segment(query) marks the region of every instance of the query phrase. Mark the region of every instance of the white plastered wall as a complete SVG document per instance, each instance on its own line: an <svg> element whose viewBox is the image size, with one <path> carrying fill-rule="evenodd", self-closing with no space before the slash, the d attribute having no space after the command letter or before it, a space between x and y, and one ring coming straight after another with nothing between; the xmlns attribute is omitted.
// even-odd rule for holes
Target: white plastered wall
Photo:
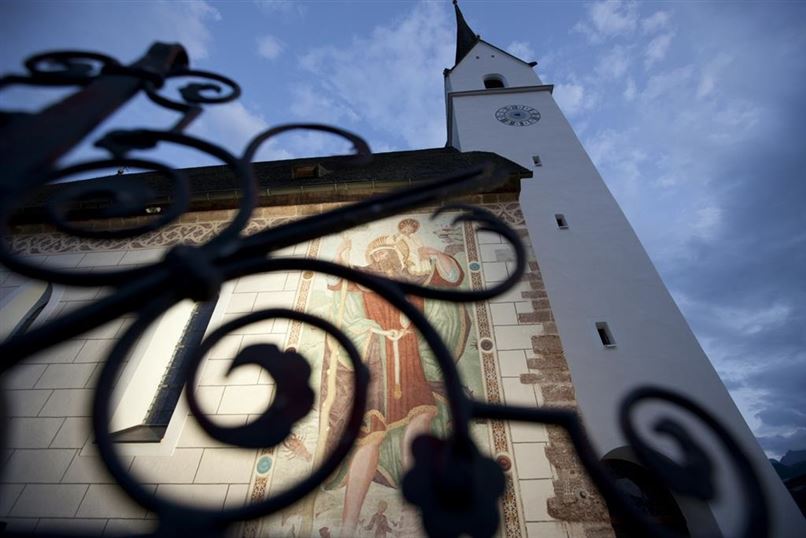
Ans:
<svg viewBox="0 0 806 538"><path fill-rule="evenodd" d="M67 531L95 535L111 535L152 532L156 521L145 509L130 501L106 471L95 450L91 433L90 404L96 379L109 350L125 330L131 318L120 318L32 357L9 371L2 379L3 396L8 404L0 481L0 518L11 532ZM117 446L125 465L151 491L177 500L219 508L244 504L253 475L256 452L222 445L205 434L189 414L182 397L161 443L122 443ZM273 396L273 380L257 367L243 366L227 376L226 369L244 341L275 341L285 335L285 326L249 326L224 339L205 359L197 390L202 409L223 425L243 424L265 409ZM146 332L121 373L119 385L127 388L113 400L113 429L133 425L144 415L169 356L190 314L189 305L183 302L163 316ZM209 329L252 309L273 306L290 307L296 285L289 273L278 288L277 275L257 275L224 285ZM30 261L87 271L118 269L156 261L164 249L141 249L79 252L30 257ZM35 324L90 303L105 292L98 288L57 288ZM4 270L0 274L0 293L8 299L19 293L18 288L32 284Z"/></svg>

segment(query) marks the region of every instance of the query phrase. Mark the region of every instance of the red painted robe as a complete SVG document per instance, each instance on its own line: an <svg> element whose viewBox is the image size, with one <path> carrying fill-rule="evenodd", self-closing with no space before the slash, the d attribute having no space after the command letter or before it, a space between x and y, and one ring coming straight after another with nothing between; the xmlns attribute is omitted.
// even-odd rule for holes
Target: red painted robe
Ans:
<svg viewBox="0 0 806 538"><path fill-rule="evenodd" d="M340 280L329 287L338 298L344 284L354 300L359 293L366 318L374 323L361 351L371 374L367 407L358 445L381 437L383 441L381 460L374 481L396 488L401 475L400 446L403 432L412 417L427 412L436 414L441 383L427 378L420 353L419 334L401 313L377 294L363 287ZM464 279L464 273L456 259L446 254L440 253L430 275L411 276L404 272L398 279L418 282L431 287L459 287ZM329 432L341 432L352 398L343 397L341 393L350 394L352 387L351 372L340 363L338 367L336 387L337 395L329 413ZM448 346L461 356L469 331L469 317L463 305L456 305L456 314L463 327L460 346ZM321 397L323 402L327 397L326 374L331 365L331 354L326 350ZM345 465L326 485L328 489L339 486L346 476ZM422 313L425 308L425 299L418 297L408 298ZM338 436L330 434L327 443L329 452ZM360 269L370 272L381 272L371 264ZM344 326L357 322L345 317Z"/></svg>

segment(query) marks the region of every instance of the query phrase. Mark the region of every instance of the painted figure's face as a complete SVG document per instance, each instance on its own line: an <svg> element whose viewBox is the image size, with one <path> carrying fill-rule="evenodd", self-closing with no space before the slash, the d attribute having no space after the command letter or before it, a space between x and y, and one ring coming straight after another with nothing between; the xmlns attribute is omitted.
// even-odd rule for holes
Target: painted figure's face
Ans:
<svg viewBox="0 0 806 538"><path fill-rule="evenodd" d="M393 276L397 276L402 274L403 268L397 255L390 249L383 249L372 254L372 257L374 264L376 270L386 275Z"/></svg>
<svg viewBox="0 0 806 538"><path fill-rule="evenodd" d="M404 224L400 226L400 231L403 235L408 236L409 236L416 232L416 228L413 225L409 224Z"/></svg>

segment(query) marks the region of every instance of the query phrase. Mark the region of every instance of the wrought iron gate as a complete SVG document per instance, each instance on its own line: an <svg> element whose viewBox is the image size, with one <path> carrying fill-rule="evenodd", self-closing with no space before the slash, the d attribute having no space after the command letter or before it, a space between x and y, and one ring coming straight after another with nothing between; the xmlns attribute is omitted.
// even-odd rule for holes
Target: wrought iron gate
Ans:
<svg viewBox="0 0 806 538"><path fill-rule="evenodd" d="M237 447L262 448L279 445L314 404L308 363L299 353L275 349L272 353L237 357L236 361L256 364L272 373L278 388L273 404L255 421L239 428L216 425L201 412L195 390L200 361L213 344L233 329L264 318L288 318L320 328L341 345L353 366L354 397L348 423L336 448L313 473L285 491L257 503L217 512L160 498L143 488L123 465L109 432L110 404L113 383L136 339L166 310L185 298L201 302L215 299L223 282L254 273L277 271L312 271L337 276L374 291L409 318L438 360L446 389L453 430L447 438L423 436L413 442L414 465L403 479L402 495L419 508L425 530L432 536L491 536L499 526L498 503L504 489L504 474L498 463L479 452L468 430L471 419L522 421L560 426L567 432L585 469L610 506L640 536L675 536L629 503L596 458L577 414L571 410L493 404L473 399L464 392L453 358L433 327L407 296L457 302L484 301L505 292L522 279L526 254L517 233L488 212L478 208L446 205L439 210L462 209L459 219L504 237L516 256L515 270L505 281L485 291L453 291L394 281L330 262L275 256L277 250L425 205L440 205L445 198L473 191L499 180L489 167L474 168L415 187L389 193L247 236L241 234L256 203L256 184L251 164L260 146L281 133L297 130L326 132L351 142L357 167L373 158L365 140L337 127L318 124L282 124L255 137L240 157L183 131L202 113L202 106L237 100L240 86L222 75L190 69L186 51L179 45L156 43L135 63L125 66L107 55L78 51L50 52L26 60L27 73L0 78L0 90L16 85L78 87L70 96L34 114L3 112L0 116L0 235L8 239L14 209L41 187L71 175L116 167L142 168L159 172L173 180L173 205L145 222L138 220L129 228L101 230L82 228L69 218L71 204L100 194L114 199L108 217L144 215L150 194L146 186L124 178L110 187L87 186L78 181L47 202L52 224L63 232L84 239L129 238L163 227L187 211L190 198L188 180L182 172L155 161L129 157L129 152L169 144L194 148L223 162L237 179L241 192L235 217L216 236L201 245L176 245L157 264L103 273L62 270L33 264L14 253L8 241L0 241L0 263L24 276L60 285L114 288L113 294L45 325L14 336L0 345L0 374L14 368L31 355L128 313L136 318L108 355L93 394L92 421L98 450L110 473L130 498L159 517L159 535L221 535L233 524L271 514L296 502L317 488L342 462L356 442L366 403L369 374L350 338L328 321L290 309L267 309L223 324L191 352L191 366L185 382L189 404L196 421L215 439ZM729 434L709 413L679 393L648 386L628 394L620 409L621 429L640 461L674 492L707 501L715 497L712 459L682 424L671 419L660 420L654 430L672 438L683 451L682 464L658 453L639 433L634 420L634 408L648 400L661 401L686 411L705 425L722 444L741 483L744 502L740 536L759 537L768 533L768 510L752 465ZM135 129L109 131L94 144L110 152L109 158L57 169L55 164L109 115L142 91L156 105L178 112L179 120L168 130ZM180 88L181 100L174 100L158 93L168 80L193 79Z"/></svg>

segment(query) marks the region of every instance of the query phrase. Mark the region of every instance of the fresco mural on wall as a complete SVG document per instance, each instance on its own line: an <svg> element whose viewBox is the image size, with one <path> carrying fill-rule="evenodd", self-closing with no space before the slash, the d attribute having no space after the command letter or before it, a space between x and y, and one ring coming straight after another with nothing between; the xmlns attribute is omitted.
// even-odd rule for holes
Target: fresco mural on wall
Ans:
<svg viewBox="0 0 806 538"><path fill-rule="evenodd" d="M306 273L301 280L296 305L311 313L331 320L352 339L372 373L367 407L359 440L351 455L314 495L275 517L263 521L257 534L264 536L405 536L422 535L416 512L404 503L399 488L403 475L413 460L408 448L415 437L428 431L441 436L451 427L438 365L431 351L407 319L376 294L356 284L325 275ZM428 214L411 215L372 223L338 236L328 236L310 245L308 255L331 260L392 278L406 280L429 286L467 289L472 286L467 253L468 239L475 253L475 238L469 226L450 224L456 214L445 213L432 220ZM352 386L349 362L340 347L315 328L292 325L286 345L294 347L313 363L312 381L318 393L316 407L279 450L267 451L258 458L258 480L252 489L263 495L275 495L309 472L331 451L343 428L351 404ZM467 392L477 397L485 395L474 306L413 298L414 305L426 314L455 357ZM487 424L476 424L473 429L482 450L491 451L491 433ZM471 269L478 273L478 263Z"/></svg>

